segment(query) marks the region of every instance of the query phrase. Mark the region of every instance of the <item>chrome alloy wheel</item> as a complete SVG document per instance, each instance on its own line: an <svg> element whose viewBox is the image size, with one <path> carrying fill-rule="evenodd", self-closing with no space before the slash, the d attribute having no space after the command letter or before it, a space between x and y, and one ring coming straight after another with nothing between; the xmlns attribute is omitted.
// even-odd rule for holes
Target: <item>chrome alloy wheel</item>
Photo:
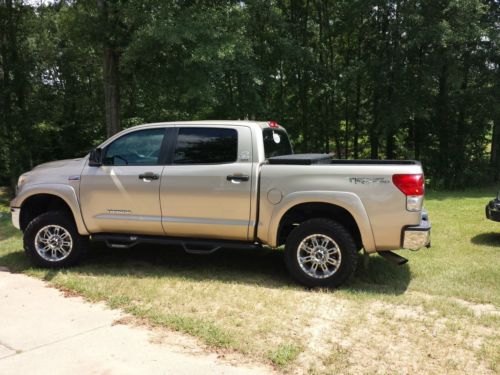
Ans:
<svg viewBox="0 0 500 375"><path fill-rule="evenodd" d="M299 265L306 274L314 278L320 279L327 278L336 273L339 268L341 261L341 253L337 244L332 238L322 234L314 234L303 239L298 248L297 257Z"/></svg>
<svg viewBox="0 0 500 375"><path fill-rule="evenodd" d="M61 261L69 256L73 247L73 241L71 235L66 229L58 225L47 225L40 229L35 236L35 248L38 254L44 259L51 262Z"/></svg>

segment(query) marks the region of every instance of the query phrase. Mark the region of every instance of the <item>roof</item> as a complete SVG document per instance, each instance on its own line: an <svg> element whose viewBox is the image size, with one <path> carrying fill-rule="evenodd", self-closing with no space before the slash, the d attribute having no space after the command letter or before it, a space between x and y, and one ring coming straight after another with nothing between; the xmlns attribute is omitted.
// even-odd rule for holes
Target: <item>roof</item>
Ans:
<svg viewBox="0 0 500 375"><path fill-rule="evenodd" d="M186 125L207 126L220 125L227 125L232 126L243 125L253 127L258 127L261 129L266 128L270 126L268 121L261 121L239 120L203 120L199 121L185 121L163 122L151 123L138 125L127 129L127 130L140 128L159 127L165 126Z"/></svg>

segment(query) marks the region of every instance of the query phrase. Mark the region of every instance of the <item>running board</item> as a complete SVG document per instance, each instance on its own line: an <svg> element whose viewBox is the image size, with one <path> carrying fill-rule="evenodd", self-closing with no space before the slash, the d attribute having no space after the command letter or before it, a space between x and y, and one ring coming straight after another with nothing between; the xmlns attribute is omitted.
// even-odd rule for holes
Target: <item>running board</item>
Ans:
<svg viewBox="0 0 500 375"><path fill-rule="evenodd" d="M91 239L97 241L104 241L109 248L125 249L130 248L138 244L147 244L170 245L181 246L186 253L195 254L210 254L222 248L239 249L256 249L262 246L257 243L239 241L203 239L205 240L195 239L158 236L137 235L117 234L100 233L91 235Z"/></svg>
<svg viewBox="0 0 500 375"><path fill-rule="evenodd" d="M377 253L387 260L397 265L403 265L407 263L408 261L409 260L397 254L390 251L381 251Z"/></svg>

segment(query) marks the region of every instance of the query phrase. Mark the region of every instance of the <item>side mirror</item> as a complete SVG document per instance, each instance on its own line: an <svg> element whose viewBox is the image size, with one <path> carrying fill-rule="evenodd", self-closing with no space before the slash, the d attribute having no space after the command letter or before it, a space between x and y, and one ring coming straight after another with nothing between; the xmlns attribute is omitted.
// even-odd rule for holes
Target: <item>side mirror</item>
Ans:
<svg viewBox="0 0 500 375"><path fill-rule="evenodd" d="M98 167L102 165L102 149L100 148L95 148L97 149L93 149L90 153L89 160L89 166L96 167Z"/></svg>

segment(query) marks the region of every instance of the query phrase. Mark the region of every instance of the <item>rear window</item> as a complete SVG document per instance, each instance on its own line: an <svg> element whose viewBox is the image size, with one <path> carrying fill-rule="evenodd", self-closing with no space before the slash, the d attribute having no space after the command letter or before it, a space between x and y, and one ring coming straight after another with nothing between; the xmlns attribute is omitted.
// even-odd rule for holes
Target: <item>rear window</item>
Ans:
<svg viewBox="0 0 500 375"><path fill-rule="evenodd" d="M218 128L180 128L174 155L174 164L210 164L231 163L237 160L238 137L236 129Z"/></svg>
<svg viewBox="0 0 500 375"><path fill-rule="evenodd" d="M289 139L287 133L282 129L276 128L264 128L263 131L264 144L265 156L266 158L285 155L289 155L293 153Z"/></svg>

